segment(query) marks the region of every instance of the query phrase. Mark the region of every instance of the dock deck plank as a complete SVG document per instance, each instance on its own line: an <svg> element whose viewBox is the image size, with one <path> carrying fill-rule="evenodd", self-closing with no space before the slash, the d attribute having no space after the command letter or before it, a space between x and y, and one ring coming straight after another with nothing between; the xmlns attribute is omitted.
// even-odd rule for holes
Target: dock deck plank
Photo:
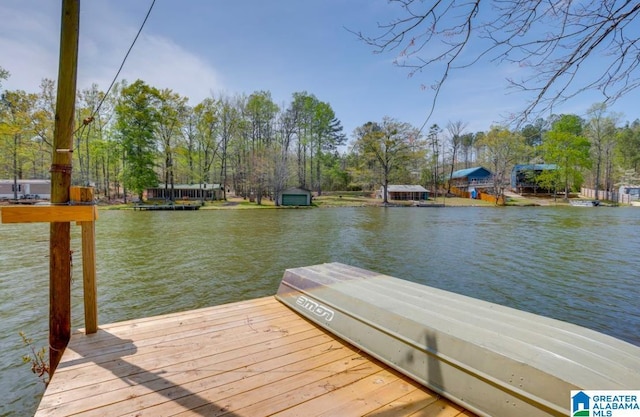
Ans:
<svg viewBox="0 0 640 417"><path fill-rule="evenodd" d="M304 319L271 297L105 325L94 335L75 332L41 401L36 416L225 416L333 416L400 416L404 415L473 416L467 412Z"/></svg>

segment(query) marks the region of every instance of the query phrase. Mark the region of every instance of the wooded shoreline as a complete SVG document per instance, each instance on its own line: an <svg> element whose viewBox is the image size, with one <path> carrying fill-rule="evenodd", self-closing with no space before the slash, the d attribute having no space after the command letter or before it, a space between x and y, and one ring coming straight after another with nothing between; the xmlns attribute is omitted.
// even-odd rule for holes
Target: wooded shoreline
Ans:
<svg viewBox="0 0 640 417"><path fill-rule="evenodd" d="M198 200L185 200L175 201L174 204L183 206L196 205L202 210L255 209L301 209L324 208L357 207L415 207L418 202L410 201L393 201L386 205L380 199L347 192L343 193L333 192L320 196L313 196L312 205L307 207L299 206L276 206L275 201L265 198L258 204L242 197L229 197L225 200L207 201L203 203ZM506 207L558 206L570 206L569 202L564 200L561 196L554 200L553 196L522 196L511 193L507 195ZM502 207L490 202L474 199L455 197L439 197L420 202L420 207L428 208L432 206L437 207ZM167 205L167 201L126 202L120 200L110 202L98 201L98 206L103 210L124 210L129 209L133 210L141 206ZM13 204L10 200L0 201L0 206ZM615 205L602 201L602 205L607 206ZM581 199L576 197L572 196L572 200Z"/></svg>
<svg viewBox="0 0 640 417"><path fill-rule="evenodd" d="M263 199L260 205L240 197L230 197L225 200L205 202L199 210L250 209L301 209L324 208L357 207L385 207L381 199L356 195L332 193L331 194L313 197L311 206L306 207L300 206L276 206L274 201L267 199ZM438 197L421 202L421 207L428 208L432 205L436 207L502 207L486 201L455 197ZM509 195L506 206L522 207L541 206L569 206L569 203L560 198L554 201L553 197L541 196L532 197L528 196ZM109 210L134 209L134 203L118 203L114 204L100 204L101 208ZM417 202L411 201L391 201L386 207L415 207ZM177 201L175 204L202 204L198 201ZM165 200L156 204L166 204ZM154 204L152 201L147 204Z"/></svg>

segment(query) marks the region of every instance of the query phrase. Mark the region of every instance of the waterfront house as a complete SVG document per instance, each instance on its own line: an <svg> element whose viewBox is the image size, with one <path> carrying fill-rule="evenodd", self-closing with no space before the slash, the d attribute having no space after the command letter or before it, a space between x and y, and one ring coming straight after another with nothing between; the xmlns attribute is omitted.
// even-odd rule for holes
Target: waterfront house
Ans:
<svg viewBox="0 0 640 417"><path fill-rule="evenodd" d="M387 185L387 200L413 201L428 200L428 191L423 187L419 185ZM384 194L384 187L381 187L377 194L377 198L382 198Z"/></svg>
<svg viewBox="0 0 640 417"><path fill-rule="evenodd" d="M487 199L481 195L490 195L482 191L494 187L494 182L493 173L482 166L459 170L453 172L449 180L450 192L459 197L465 198L480 199ZM488 201L493 201L496 197L489 197Z"/></svg>
<svg viewBox="0 0 640 417"><path fill-rule="evenodd" d="M51 193L51 181L47 179L19 179L15 181L13 180L2 179L0 182L0 199L13 199L17 197L19 199L50 199Z"/></svg>
<svg viewBox="0 0 640 417"><path fill-rule="evenodd" d="M492 185L493 180L492 177L493 175L490 171L483 167L474 167L472 168L458 170L452 173L450 180L451 185L461 190L468 191L468 188L485 185Z"/></svg>
<svg viewBox="0 0 640 417"><path fill-rule="evenodd" d="M537 182L537 178L542 172L553 170L557 170L557 165L553 164L520 164L514 166L511 173L511 179L510 184L512 191L516 192L520 194L527 193L549 193L553 191L539 186Z"/></svg>

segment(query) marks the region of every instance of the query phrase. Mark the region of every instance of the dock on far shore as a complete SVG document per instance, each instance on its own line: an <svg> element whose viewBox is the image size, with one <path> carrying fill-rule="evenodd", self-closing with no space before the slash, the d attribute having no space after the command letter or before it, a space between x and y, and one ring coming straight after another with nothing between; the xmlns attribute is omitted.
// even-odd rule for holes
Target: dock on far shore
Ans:
<svg viewBox="0 0 640 417"><path fill-rule="evenodd" d="M199 210L201 206L200 204L136 204L133 206L134 212L135 210L142 211L168 211L195 210Z"/></svg>

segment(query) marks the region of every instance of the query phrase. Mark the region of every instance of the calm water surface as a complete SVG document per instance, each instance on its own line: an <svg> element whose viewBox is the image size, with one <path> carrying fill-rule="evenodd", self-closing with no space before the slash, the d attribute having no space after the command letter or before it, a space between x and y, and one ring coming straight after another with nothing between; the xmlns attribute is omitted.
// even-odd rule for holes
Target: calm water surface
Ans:
<svg viewBox="0 0 640 417"><path fill-rule="evenodd" d="M299 210L247 210L176 212L101 211L97 227L99 322L105 323L209 306L274 294L285 268L337 261L582 325L640 345L640 209L628 208L557 208L355 208ZM45 387L20 360L28 351L22 346L18 331L24 331L39 347L47 345L48 307L48 225L0 225L0 415L32 415ZM76 251L73 290L73 328L83 327L79 227L73 227L73 246Z"/></svg>

